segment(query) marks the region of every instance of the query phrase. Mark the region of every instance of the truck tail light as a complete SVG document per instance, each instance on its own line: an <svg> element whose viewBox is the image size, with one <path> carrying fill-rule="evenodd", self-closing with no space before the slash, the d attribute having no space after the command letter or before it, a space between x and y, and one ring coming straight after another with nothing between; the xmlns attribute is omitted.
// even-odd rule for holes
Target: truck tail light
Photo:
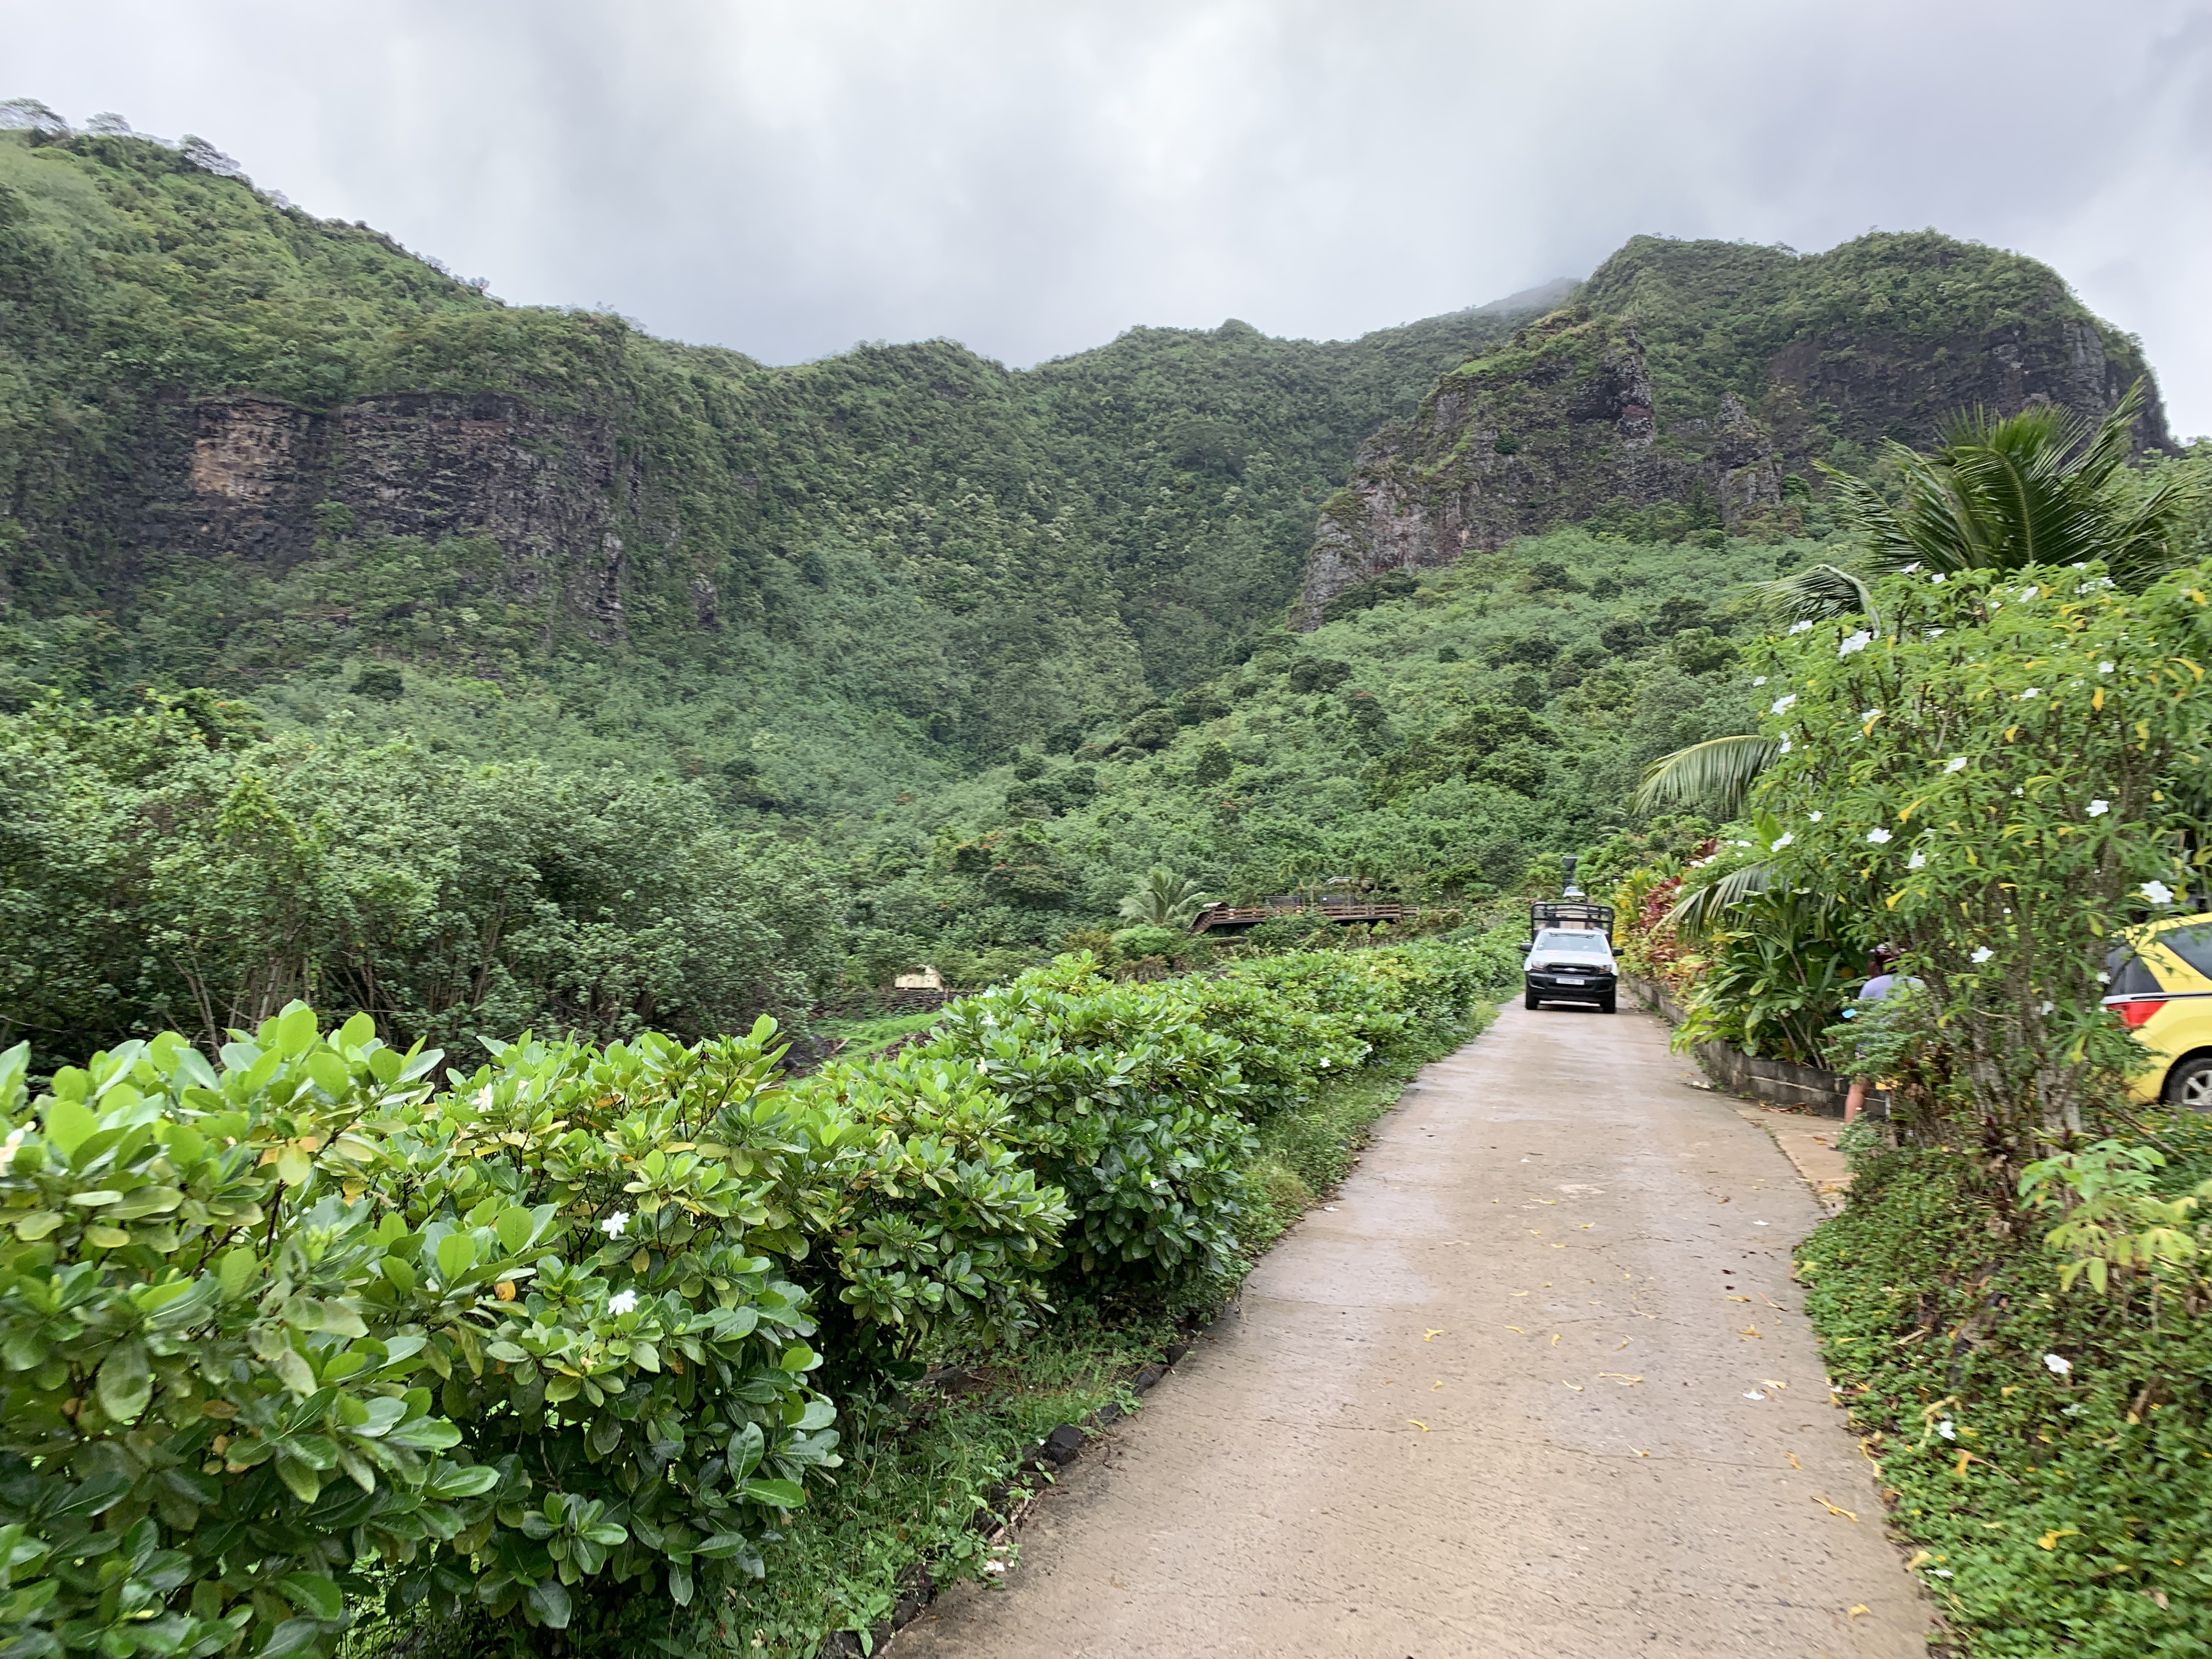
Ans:
<svg viewBox="0 0 2212 1659"><path fill-rule="evenodd" d="M2165 1006L2165 1000L2159 998L2133 999L2108 1005L2130 1030L2142 1027Z"/></svg>

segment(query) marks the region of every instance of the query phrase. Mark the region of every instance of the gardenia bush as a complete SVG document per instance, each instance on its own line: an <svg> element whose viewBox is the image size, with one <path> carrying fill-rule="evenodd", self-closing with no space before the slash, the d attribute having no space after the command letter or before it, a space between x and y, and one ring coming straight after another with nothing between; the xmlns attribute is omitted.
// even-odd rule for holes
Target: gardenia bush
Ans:
<svg viewBox="0 0 2212 1659"><path fill-rule="evenodd" d="M839 1455L834 1389L991 1345L1043 1316L1054 1284L1160 1298L1198 1297L1234 1272L1254 1122L1407 1037L1453 1030L1478 990L1510 976L1510 952L1431 943L1246 963L1219 977L1116 986L1080 957L952 1006L936 1036L904 1056L783 1079L773 1024L689 1046L655 1035L605 1047L520 1039L464 1075L434 1050L386 1048L362 1015L328 1032L299 1004L207 1058L175 1033L117 1046L29 1096L26 1046L0 1062L0 1550L9 1656L328 1653L363 1595L604 1634L640 1607L713 1608L732 1574L763 1571L758 1542Z"/></svg>
<svg viewBox="0 0 2212 1659"><path fill-rule="evenodd" d="M2039 1133L2081 1131L2101 1089L2139 1062L2140 1047L2101 1007L2101 961L2118 931L2187 902L2194 872L2184 797L2202 800L2205 757L2203 678L2212 656L2212 569L2200 566L2130 595L2089 567L1889 577L1874 590L1879 621L1803 624L1771 649L1765 732L1781 748L1753 799L1771 818L1759 839L1778 888L1844 901L1867 930L1902 947L1901 971L1926 981L1975 1137L2017 1164L2031 1158Z"/></svg>

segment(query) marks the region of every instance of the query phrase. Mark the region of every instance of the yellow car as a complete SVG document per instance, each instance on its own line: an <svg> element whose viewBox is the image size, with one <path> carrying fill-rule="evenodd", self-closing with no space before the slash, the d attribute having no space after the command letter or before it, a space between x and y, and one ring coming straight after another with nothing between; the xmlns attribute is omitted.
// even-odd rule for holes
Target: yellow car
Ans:
<svg viewBox="0 0 2212 1659"><path fill-rule="evenodd" d="M2159 1101L2198 1111L2212 1111L2212 913L2154 922L2129 933L2130 943L2112 952L2106 961L2109 981L2104 1005L2118 1015L2153 1053L2154 1062L2130 1080L2130 1093L2139 1101Z"/></svg>

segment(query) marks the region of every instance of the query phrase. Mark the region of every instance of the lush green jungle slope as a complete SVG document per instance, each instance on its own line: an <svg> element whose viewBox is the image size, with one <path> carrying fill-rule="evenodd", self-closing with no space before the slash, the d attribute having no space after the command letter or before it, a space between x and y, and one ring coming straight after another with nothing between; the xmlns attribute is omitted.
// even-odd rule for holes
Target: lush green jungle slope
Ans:
<svg viewBox="0 0 2212 1659"><path fill-rule="evenodd" d="M1356 442L1393 409L1409 408L1437 374L1509 331L1514 311L1468 311L1342 343L1274 341L1235 321L1209 332L1139 329L1103 349L1016 374L946 342L872 347L792 369L655 340L605 314L504 307L362 228L314 220L143 139L0 136L0 468L8 501L6 593L33 678L106 695L145 680L264 687L294 678L314 682L367 655L556 687L564 705L629 723L602 675L611 670L653 706L704 697L756 716L799 695L896 714L902 737L999 749L1061 720L1118 713L1146 675L1164 686L1212 669L1281 607L1311 534L1311 502L1339 483ZM148 559L118 481L143 473L161 399L250 390L316 410L398 391L514 394L553 419L608 427L628 495L607 520L626 543L619 634L518 592L477 538L392 549L325 511L305 559ZM426 627L422 599L498 598ZM704 580L721 596L714 626L702 628L690 587Z"/></svg>
<svg viewBox="0 0 2212 1659"><path fill-rule="evenodd" d="M928 959L975 984L1118 927L1117 900L1158 862L1226 896L1344 877L1460 905L1517 886L1534 856L1582 847L1623 825L1638 769L1676 744L1741 726L1741 585L1818 557L1832 526L1818 475L1732 539L1709 496L1612 501L1593 519L1419 574L1392 572L1333 599L1317 632L1285 629L1319 513L1375 428L1436 403L1439 376L1506 342L1560 287L1343 343L1273 340L1236 321L1209 331L1137 329L1098 350L1014 372L944 341L874 346L791 368L659 341L606 314L507 307L364 227L319 220L254 190L219 158L127 137L0 131L0 1024L59 1054L164 1024L212 1030L303 996L359 1003L406 1036L556 1028L611 1036L650 1023L696 1036ZM1638 238L1581 291L1638 334L1666 422L1738 392L1798 457L1863 459L1871 434L1917 431L2004 361L2042 374L2073 348L2130 374L2141 358L2039 264L1928 234L1868 238L1826 255ZM1789 409L1779 386L1842 399Z"/></svg>

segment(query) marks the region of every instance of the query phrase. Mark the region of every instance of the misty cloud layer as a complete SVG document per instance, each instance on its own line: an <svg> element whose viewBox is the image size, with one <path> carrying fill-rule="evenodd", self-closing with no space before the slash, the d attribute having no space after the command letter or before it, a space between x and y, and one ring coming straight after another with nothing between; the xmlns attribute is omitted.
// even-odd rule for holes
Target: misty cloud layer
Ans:
<svg viewBox="0 0 2212 1659"><path fill-rule="evenodd" d="M124 0L85 8L3 0L9 95L40 97L74 120L110 109L156 134L201 133L313 212L372 222L517 301L610 306L663 333L794 362L868 339L949 336L1013 363L1083 349L1138 323L1207 326L1234 314L1273 333L1334 337L1487 300L1556 275L1580 276L1635 232L1826 246L1866 229L1935 227L2047 259L2106 317L2144 337L2180 433L2212 432L2212 319L2202 297L2212 243L2212 0L2130 0L2130 4L1638 0L1496 3L867 0L768 4L737 0L383 0L371 7Z"/></svg>

